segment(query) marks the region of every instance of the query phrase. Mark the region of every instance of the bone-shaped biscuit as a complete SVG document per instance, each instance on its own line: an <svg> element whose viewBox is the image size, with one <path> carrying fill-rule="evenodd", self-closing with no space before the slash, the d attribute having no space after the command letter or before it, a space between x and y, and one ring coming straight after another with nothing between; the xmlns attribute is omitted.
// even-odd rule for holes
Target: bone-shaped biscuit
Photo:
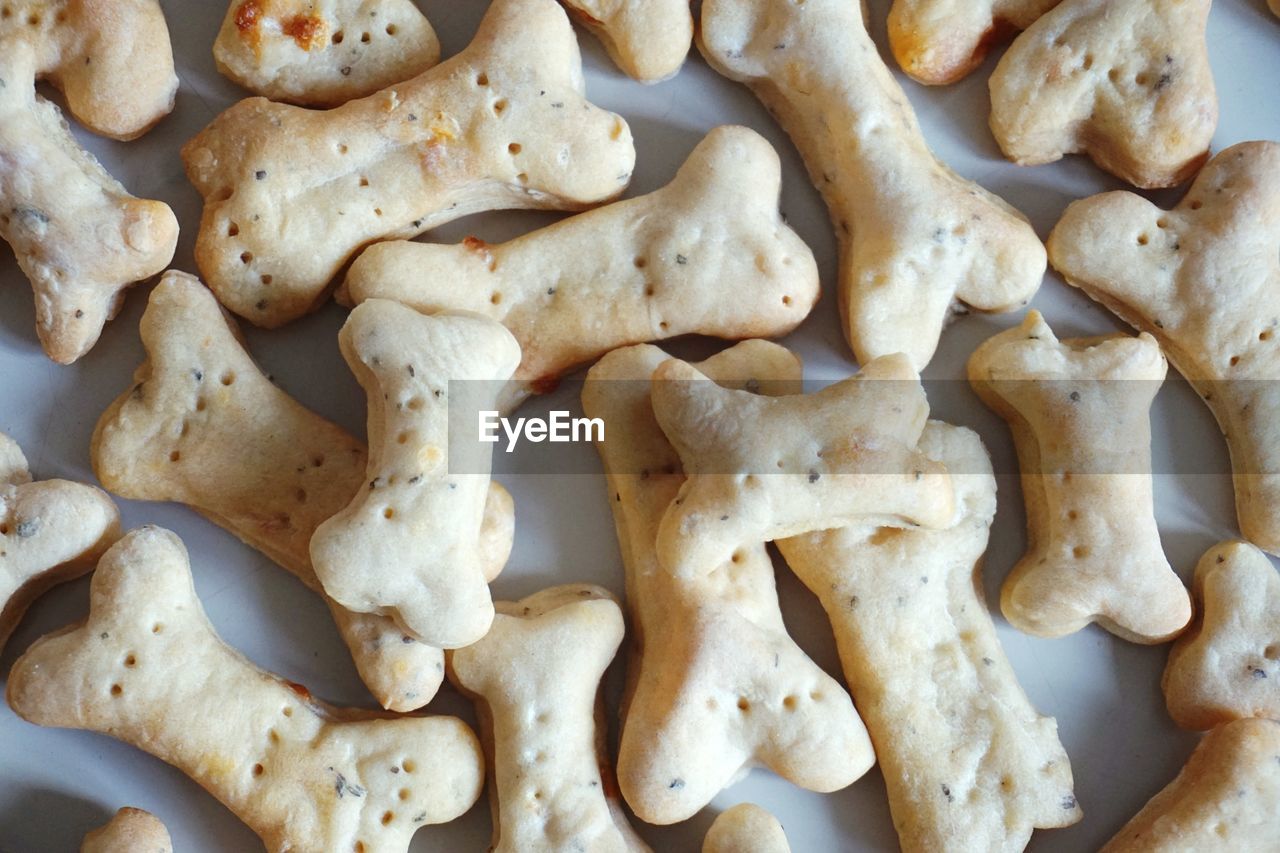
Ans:
<svg viewBox="0 0 1280 853"><path fill-rule="evenodd" d="M1262 552L1244 542L1224 542L1210 549L1198 562L1192 587L1198 604L1195 624L1173 645L1161 684L1170 714L1182 728L1204 730L1238 718L1259 717L1280 720L1280 574Z"/></svg>
<svg viewBox="0 0 1280 853"><path fill-rule="evenodd" d="M480 797L484 762L477 738L463 722L451 717L392 717L376 712L334 708L312 698L305 688L259 669L222 641L208 620L195 593L186 550L174 533L146 526L129 533L103 556L92 579L88 620L40 639L15 663L8 680L6 699L17 715L39 725L90 730L110 735L177 767L212 794L260 836L270 851L406 851L412 834L423 825L449 821L465 812Z"/></svg>
<svg viewBox="0 0 1280 853"><path fill-rule="evenodd" d="M791 849L781 825L775 817L763 808L751 803L739 803L717 816L703 841L702 853L790 853Z"/></svg>
<svg viewBox="0 0 1280 853"><path fill-rule="evenodd" d="M1058 340L1039 312L1030 311L1021 325L992 337L977 348L968 362L968 378L979 398L1009 423L1018 455L1027 519L1028 551L1005 579L1000 605L1010 624L1029 633L1052 638L1076 632L1093 621L1128 641L1161 643L1180 633L1191 617L1190 595L1164 556L1154 515L1149 409L1168 369L1163 355L1151 335Z"/></svg>
<svg viewBox="0 0 1280 853"><path fill-rule="evenodd" d="M563 0L564 4L579 21L600 40L615 63L632 78L647 83L657 82L673 76L679 71L688 53L693 38L694 24L688 0Z"/></svg>
<svg viewBox="0 0 1280 853"><path fill-rule="evenodd" d="M1167 187L1186 181L1205 163L1217 121L1217 101L1205 41L1205 28L1212 0L1065 0L1021 33L1001 60L989 81L992 107L989 123L1004 155L1021 166L1053 162L1070 153L1086 153L1100 167L1139 187Z"/></svg>
<svg viewBox="0 0 1280 853"><path fill-rule="evenodd" d="M523 356L513 397L542 386L576 366L622 346L694 333L730 338L774 337L790 333L810 311L819 294L818 272L811 251L781 219L776 203L781 180L779 159L766 140L747 128L723 126L711 131L698 145L669 185L653 193L588 212L500 245L490 246L474 239L452 246L390 241L370 247L353 264L346 279L347 297L356 302L375 297L392 298L425 311L464 310L486 315L507 325L522 346Z"/></svg>
<svg viewBox="0 0 1280 853"><path fill-rule="evenodd" d="M1027 27L1061 0L894 0L888 15L888 38L894 57L905 72L919 82L930 85L943 85L958 81L981 65L991 49Z"/></svg>
<svg viewBox="0 0 1280 853"><path fill-rule="evenodd" d="M573 29L555 0L494 0L469 48L417 77L329 111L314 111L252 98L225 111L182 149L188 175L206 201L195 253L204 278L224 305L259 326L276 327L315 309L324 300L328 283L361 248L378 240L410 237L464 215L497 208L580 209L616 196L629 182L635 154L629 129L621 117L592 106L584 97L580 59Z"/></svg>
<svg viewBox="0 0 1280 853"><path fill-rule="evenodd" d="M1204 168L1181 203L1167 212L1134 194L1114 191L1072 203L1052 232L1048 244L1054 267L1072 284L1134 326L1153 335L1172 364L1210 406L1226 438L1231 454L1237 513L1243 536L1265 550L1280 554L1280 442L1275 439L1280 418L1280 350L1276 349L1280 316L1280 264L1275 247L1280 240L1280 143L1251 141L1223 150Z"/></svg>
<svg viewBox="0 0 1280 853"><path fill-rule="evenodd" d="M840 244L839 309L846 337L862 365L880 356L904 352L919 371L933 356L943 327L957 301L983 311L1008 311L1025 304L1038 289L1045 267L1044 247L1025 218L1002 200L952 173L928 148L904 93L881 60L862 20L859 3L848 0L708 0L702 4L701 49L713 67L730 78L747 83L785 127L804 158L812 180L825 197Z"/></svg>
<svg viewBox="0 0 1280 853"><path fill-rule="evenodd" d="M450 457L451 410L493 410L502 388L520 361L520 346L499 322L467 315L425 315L398 303L378 298L356 307L338 335L342 354L368 395L368 435L371 446L363 486L348 505L318 527L310 541L311 562L326 593L342 606L359 613L377 613L393 618L421 642L456 649L478 641L488 631L494 613L486 578L481 528L489 489L490 456L486 451L462 466Z"/></svg>
<svg viewBox="0 0 1280 853"><path fill-rule="evenodd" d="M447 653L450 681L476 702L490 774L494 832L491 851L578 850L602 851L649 851L627 823L607 761L599 684L622 639L624 630L622 612L607 590L589 584L552 587L516 602L498 602L492 629L478 643Z"/></svg>
<svg viewBox="0 0 1280 853"><path fill-rule="evenodd" d="M599 444L625 570L632 639L618 763L619 788L638 817L650 823L669 824L689 818L750 767L760 763L801 787L826 792L845 787L864 774L875 761L869 739L848 694L801 650L787 633L779 606L771 560L762 542L751 542L732 560L701 577L680 577L660 567L655 546L660 520L683 482L679 459L655 420L650 398L650 375L668 356L656 347L641 345L611 352L589 371L582 398L585 412L606 422L605 440ZM745 341L708 359L699 368L724 383L778 395L799 384L800 361L782 347L761 341Z"/></svg>
<svg viewBox="0 0 1280 853"><path fill-rule="evenodd" d="M1280 801L1280 721L1249 719L1220 725L1205 736L1177 777L1142 808L1102 849L1101 853L1232 853L1275 850L1280 833L1280 813L1275 804Z"/></svg>
<svg viewBox="0 0 1280 853"><path fill-rule="evenodd" d="M779 549L799 578L818 596L831 621L846 679L871 734L886 783L893 819L903 851L1021 851L1035 829L1068 826L1082 817L1073 793L1072 771L1052 718L1040 715L1026 697L1000 645L982 595L981 562L996 509L996 482L982 440L970 430L931 420L922 434L920 449L948 466L956 490L955 522L944 530L901 530L861 524L780 541Z"/></svg>
<svg viewBox="0 0 1280 853"><path fill-rule="evenodd" d="M36 94L35 79L44 77L63 89L70 110L93 131L128 139L141 133L172 108L177 83L164 19L155 0L131 0L115 3L92 0L60 3L40 2L8 3L0 20L0 164L0 238L8 242L34 290L37 334L48 356L62 364L73 362L94 346L106 322L118 313L125 288L162 270L173 257L179 227L171 210L161 202L134 198L74 139L58 107Z"/></svg>
<svg viewBox="0 0 1280 853"><path fill-rule="evenodd" d="M411 0L232 0L212 49L219 72L246 88L274 100L310 106L333 107L353 98L362 97L426 71L439 61L440 45L432 26Z"/></svg>
<svg viewBox="0 0 1280 853"><path fill-rule="evenodd" d="M95 472L108 489L128 498L186 503L272 559L318 593L322 591L309 557L308 544L315 529L365 487L366 449L355 437L303 407L270 382L245 350L211 294L192 276L171 271L152 292L140 329L149 358L135 372L135 384L109 407L97 424L91 450ZM442 651L408 637L390 617L349 612L329 600L330 608L363 680L384 707L402 712L420 707L433 697L444 676ZM497 574L509 556L514 522L511 496L495 483L490 492L484 540L488 578Z"/></svg>
<svg viewBox="0 0 1280 853"><path fill-rule="evenodd" d="M87 833L80 848L80 853L173 853L172 841L167 829L161 821L152 814L137 808L127 807L120 809L107 824Z"/></svg>
<svg viewBox="0 0 1280 853"><path fill-rule="evenodd" d="M50 588L89 571L100 556L119 535L119 513L108 496L94 487L63 480L32 481L25 457L16 442L0 432L0 650L31 603Z"/></svg>
<svg viewBox="0 0 1280 853"><path fill-rule="evenodd" d="M866 520L889 526L946 527L953 515L953 494L945 466L925 457L915 447L929 411L919 377L902 354L876 359L852 377L813 393L773 398L718 385L686 363L672 358L653 371L653 409L659 423L678 454L687 478L662 520L657 545L661 562L676 574L705 573L725 564L743 546Z"/></svg>

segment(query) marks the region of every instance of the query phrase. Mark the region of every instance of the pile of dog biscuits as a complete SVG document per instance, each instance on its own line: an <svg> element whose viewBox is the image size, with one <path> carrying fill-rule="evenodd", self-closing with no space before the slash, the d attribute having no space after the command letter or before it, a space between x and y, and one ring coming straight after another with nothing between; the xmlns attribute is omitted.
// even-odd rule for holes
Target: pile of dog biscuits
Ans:
<svg viewBox="0 0 1280 853"><path fill-rule="evenodd" d="M1137 189L1189 186L1171 210L1124 190L1073 201L1043 244L1023 213L942 163L926 143L909 99L878 52L856 0L702 0L697 22L683 0L491 0L471 45L443 61L437 33L412 0L233 0L210 45L219 71L254 94L219 115L180 151L187 176L203 200L191 272L171 269L180 223L165 203L133 197L79 142L37 82L52 84L77 123L112 140L134 140L173 110L179 81L159 0L0 0L0 232L32 286L39 344L60 365L86 358L134 284L153 279L139 329L146 358L97 421L89 451L100 486L32 478L22 449L0 433L0 645L47 589L92 571L88 616L31 644L7 673L6 703L29 724L102 732L175 766L234 813L273 851L405 852L418 828L460 818L489 788L495 850L646 851L635 825L686 822L755 766L815 793L842 790L879 763L903 851L1009 851L1084 817L1055 719L1039 712L1017 681L981 592L981 566L996 514L996 475L977 432L933 418L922 377L951 318L966 311L1023 312L1052 269L1139 334L1060 339L1040 311L978 345L966 363L971 392L1010 426L1027 514L1028 549L1002 584L1000 612L1019 631L1052 639L1096 624L1124 642L1171 645L1162 691L1176 725L1205 735L1179 775L1112 837L1106 851L1280 850L1280 573L1280 389L1280 142L1247 141L1210 155L1219 110L1205 40L1210 0L894 0L887 22L893 57L912 79L939 86L971 74L999 41L1012 40L990 79L990 131L1007 159L1028 167L1078 153ZM492 477L491 448L460 457L459 412L510 412L583 367L581 408L604 426L596 444L625 573L625 597L588 581L495 602L489 588L517 546L514 497ZM225 644L204 613L183 541L156 525L123 530L113 498L184 503L291 573L324 600L378 711L333 706ZM694 43L714 71L748 86L790 136L828 207L839 253L836 305L820 305L819 263L779 211L780 157L760 133L740 125L713 128L661 190L623 200L638 153L626 120L587 99L574 19L600 40L619 69L641 83L675 76ZM1163 549L1155 514L1151 408L1171 364L1209 405L1230 450L1240 537L1209 549L1187 589ZM276 329L333 300L351 309L335 344L368 399L365 442L289 397L253 359L239 325ZM769 543L821 604L835 637L843 683L812 661L784 625ZM834 309L859 372L806 392L799 357L774 340ZM574 214L506 242L423 243L413 238L465 215L516 208ZM789 851L783 827L764 807L743 803L718 815L704 851ZM83 851L172 850L169 833L155 815L126 807L84 839ZM616 750L611 749L601 682L625 642L626 684ZM445 680L475 704L478 725L426 712ZM702 362L671 357L658 344L691 333L727 342Z"/></svg>

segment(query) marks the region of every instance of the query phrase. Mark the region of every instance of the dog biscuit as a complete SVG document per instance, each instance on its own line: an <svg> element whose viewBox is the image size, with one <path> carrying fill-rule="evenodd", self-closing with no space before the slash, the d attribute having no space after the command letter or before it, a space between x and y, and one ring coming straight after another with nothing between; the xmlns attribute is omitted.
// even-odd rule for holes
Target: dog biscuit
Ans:
<svg viewBox="0 0 1280 853"><path fill-rule="evenodd" d="M347 298L355 302L377 297L394 299L424 311L463 310L482 314L504 323L519 340L523 354L513 398L547 386L565 372L621 346L693 333L729 338L774 337L789 333L808 315L819 295L818 271L810 250L781 219L777 204L781 178L779 159L765 139L747 128L725 126L711 131L699 144L668 186L651 194L587 212L503 244L490 246L474 238L453 246L390 241L369 247L353 264L346 279Z"/></svg>
<svg viewBox="0 0 1280 853"><path fill-rule="evenodd" d="M1109 192L1071 203L1047 241L1054 266L1066 280L1130 324L1155 336L1167 358L1211 408L1230 448L1237 511L1243 537L1269 552L1280 553L1280 388L1280 354L1276 339L1280 322L1280 265L1275 248L1280 238L1280 143L1251 141L1223 150L1203 169L1182 201L1173 210L1162 210L1134 193Z"/></svg>
<svg viewBox="0 0 1280 853"><path fill-rule="evenodd" d="M478 643L447 653L450 681L476 702L492 783L494 833L491 851L583 850L598 851L650 851L627 823L606 758L603 705L598 685L624 636L623 613L608 591L590 584L552 587L516 602L498 602L492 628Z"/></svg>
<svg viewBox="0 0 1280 853"><path fill-rule="evenodd" d="M1280 831L1280 814L1275 807L1280 798L1280 721L1249 719L1220 725L1205 736L1175 780L1160 792L1102 848L1101 853L1229 853L1274 850Z"/></svg>
<svg viewBox="0 0 1280 853"><path fill-rule="evenodd" d="M694 21L687 0L563 0L571 14L599 39L616 65L631 77L645 83L657 82L674 76L683 65L693 39Z"/></svg>
<svg viewBox="0 0 1280 853"><path fill-rule="evenodd" d="M1062 637L1095 622L1124 639L1141 643L1161 643L1180 633L1192 616L1189 594L1164 555L1154 513L1149 410L1168 368L1154 337L1144 333L1135 338L1122 335L1059 341L1038 311L1030 311L1021 325L996 335L980 345L968 361L969 382L981 400L1009 423L1018 455L1027 519L1028 551L1005 580L1000 603L1005 616L1018 629L1041 636Z"/></svg>
<svg viewBox="0 0 1280 853"><path fill-rule="evenodd" d="M119 513L113 502L101 491L88 485L62 480L32 481L25 457L16 442L0 432L0 650L32 602L52 587L86 573L119 534Z"/></svg>
<svg viewBox="0 0 1280 853"><path fill-rule="evenodd" d="M891 526L945 527L954 515L953 493L945 467L921 454L915 447L929 411L919 376L901 353L871 361L856 375L812 394L769 397L720 386L686 363L672 358L653 372L653 407L657 420L678 454L687 477L662 520L657 543L661 563L676 574L708 573L731 559L737 549L752 542L769 541L864 520Z"/></svg>
<svg viewBox="0 0 1280 853"><path fill-rule="evenodd" d="M1137 186L1148 188L1175 186L1191 177L1206 162L1219 111L1205 41L1205 28L1212 0L1065 0L1021 33L1001 60L989 81L991 100L990 126L1006 158L1024 166L1058 161L1064 154L1085 153L1101 168Z"/></svg>
<svg viewBox="0 0 1280 853"><path fill-rule="evenodd" d="M976 432L930 420L920 440L921 451L947 465L957 492L955 522L943 530L905 530L864 523L779 541L779 549L799 578L820 600L830 619L847 682L870 731L886 784L892 816L903 851L1021 851L1036 828L1063 827L1080 820L1069 760L1058 738L1055 719L1039 714L1025 695L999 643L982 595L981 563L996 510L996 485L987 453Z"/></svg>
<svg viewBox="0 0 1280 853"><path fill-rule="evenodd" d="M494 410L499 392L520 361L520 346L502 324L469 315L424 315L399 303L378 299L363 303L352 312L339 335L341 352L368 396L368 434L371 445L365 476L366 481L347 506L319 526L310 540L310 555L316 574L328 595L351 611L391 616L419 641L446 648L459 648L478 641L489 628L494 613L483 563L482 524L490 481L488 453L477 470L457 471L449 458L450 408Z"/></svg>
<svg viewBox="0 0 1280 853"><path fill-rule="evenodd" d="M790 847L782 826L774 816L761 807L751 803L741 803L726 810L716 817L703 842L702 853L790 853Z"/></svg>
<svg viewBox="0 0 1280 853"><path fill-rule="evenodd" d="M618 195L629 182L635 155L629 128L622 118L585 101L580 59L573 29L555 0L494 0L469 48L413 79L329 111L314 111L252 97L228 109L182 148L188 176L206 201L194 254L207 283L226 307L257 325L274 328L317 308L326 298L328 284L362 247L382 239L406 239L464 215L499 208L578 210Z"/></svg>
<svg viewBox="0 0 1280 853"><path fill-rule="evenodd" d="M1170 715L1183 728L1204 730L1239 718L1258 717L1280 720L1280 575L1262 552L1245 542L1224 542L1209 550L1198 563L1192 586L1198 604L1195 624L1172 647L1162 684Z"/></svg>
<svg viewBox="0 0 1280 853"><path fill-rule="evenodd" d="M861 365L883 355L906 353L915 369L922 370L935 351L943 327L960 303L984 311L1009 311L1027 303L1039 287L1045 268L1044 247L1025 217L997 197L948 170L928 149L907 98L880 57L864 25L859 4L850 0L707 0L702 7L701 47L711 65L727 77L748 84L788 132L805 160L811 179L825 197L840 245L839 310L846 337Z"/></svg>
<svg viewBox="0 0 1280 853"><path fill-rule="evenodd" d="M903 70L916 81L929 85L943 85L958 81L980 66L991 49L1027 27L1056 4L1060 0L894 0L888 15L888 38L893 55Z"/></svg>
<svg viewBox="0 0 1280 853"><path fill-rule="evenodd" d="M127 140L141 134L172 109L177 85L168 33L159 5L153 0L24 0L7 3L0 21L0 163L0 238L8 242L34 290L37 334L46 353L57 363L72 363L94 346L105 324L119 311L126 288L161 271L173 257L179 227L173 212L162 202L134 198L75 140L59 108L36 93L35 80L44 78L62 90L71 113L94 133Z"/></svg>
<svg viewBox="0 0 1280 853"><path fill-rule="evenodd" d="M661 518L684 481L679 458L655 420L650 397L650 375L668 356L655 346L641 345L611 352L589 371L583 390L583 410L606 421L606 438L599 445L625 570L632 634L618 763L619 789L639 819L666 825L690 818L751 767L762 764L800 787L823 792L844 788L863 775L875 761L867 733L846 691L801 650L787 633L779 606L772 563L763 542L750 542L713 571L697 577L679 576L661 568L655 547ZM698 367L721 383L771 394L784 393L800 385L800 361L782 346L751 339L713 356Z"/></svg>
<svg viewBox="0 0 1280 853"><path fill-rule="evenodd" d="M211 294L192 276L171 271L153 291L140 328L148 359L136 371L134 385L109 407L96 425L91 451L95 472L107 489L131 499L175 501L188 504L272 559L317 593L322 592L307 549L314 530L365 486L366 449L357 439L297 403L265 377L244 348ZM442 650L416 641L388 616L353 613L326 599L365 684L384 707L402 712L420 707L433 697L444 675ZM515 516L510 495L494 483L490 493L484 537L486 576L495 576L509 557Z"/></svg>
<svg viewBox="0 0 1280 853"><path fill-rule="evenodd" d="M15 664L7 682L7 702L20 717L38 725L89 730L111 735L177 767L212 794L258 834L270 851L407 851L411 836L421 826L449 821L465 812L479 797L483 782L483 759L477 738L465 724L452 717L390 717L375 712L333 708L311 697L306 688L260 670L221 640L208 620L195 593L187 553L177 536L161 528L143 527L128 534L105 554L92 578L88 620L40 639ZM235 697L233 713L228 713L227 697Z"/></svg>
<svg viewBox="0 0 1280 853"><path fill-rule="evenodd" d="M232 0L212 49L219 72L240 85L267 98L306 106L333 107L418 75L439 62L440 45L432 26L411 0Z"/></svg>
<svg viewBox="0 0 1280 853"><path fill-rule="evenodd" d="M79 853L173 853L173 845L167 829L161 821L152 814L137 808L127 807L120 809L107 824L86 834Z"/></svg>

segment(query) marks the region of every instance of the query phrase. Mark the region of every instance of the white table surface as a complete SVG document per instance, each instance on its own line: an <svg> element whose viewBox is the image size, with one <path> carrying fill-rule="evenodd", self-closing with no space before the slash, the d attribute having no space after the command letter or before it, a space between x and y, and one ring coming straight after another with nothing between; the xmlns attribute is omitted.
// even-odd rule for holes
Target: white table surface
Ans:
<svg viewBox="0 0 1280 853"><path fill-rule="evenodd" d="M963 381L965 359L981 340L1021 319L1016 315L966 317L948 329L926 376L930 383L933 415L980 431L999 470L999 507L985 569L986 590L1005 649L1034 705L1057 718L1085 818L1072 828L1036 832L1030 850L1075 851L1097 848L1177 772L1198 739L1169 722L1158 686L1168 647L1139 647L1092 628L1059 640L1037 640L1011 629L997 613L998 584L1025 548L1023 509L1009 436L1004 424L978 402ZM32 727L0 705L0 852L75 851L84 832L125 804L149 809L167 822L179 852L260 850L257 838L199 786L161 762L103 735ZM779 150L784 165L783 211L818 257L825 294L814 315L786 342L805 358L808 378L835 380L856 370L835 319L835 245L823 206L785 135L746 90L714 74L696 54L674 80L645 88L616 71L594 39L580 32L589 98L626 116L639 154L630 195L663 186L706 130L723 123L741 123L762 132ZM178 531L191 551L200 599L221 636L255 662L338 704L372 706L322 602L267 559L182 506L121 502L126 528L154 522ZM70 368L45 359L35 338L30 288L6 248L0 250L0 429L21 442L37 476L92 480L88 450L93 423L143 359L137 329L147 288L136 289L91 354ZM182 84L175 112L140 141L121 145L76 133L136 195L168 201L184 226L174 266L189 271L201 203L182 173L178 146L244 93L215 73L210 48L225 7L223 0L164 0ZM513 558L493 587L496 598L517 598L554 583L591 580L622 593L622 571L603 481L598 473L504 475L501 459L495 470L517 499L517 536ZM1187 580L1200 553L1217 541L1237 535L1224 444L1207 409L1172 371L1154 406L1156 511L1169 560ZM940 158L1024 210L1043 238L1071 199L1122 186L1081 157L1026 170L1002 160L986 124L991 60L958 85L928 90L900 77ZM758 801L779 816L796 851L896 849L896 842L878 769L852 786L829 796L805 792L764 771L755 771L686 824L638 829L658 850L695 850L716 812L742 800ZM1280 24L1260 0L1218 0L1207 33L1222 109L1214 150L1248 139L1280 139ZM251 351L289 393L361 436L364 430L364 397L338 353L335 336L346 312L334 305L276 332L246 329ZM827 670L839 674L829 627L815 599L779 563L778 580L786 621L800 644ZM85 615L88 578L58 588L35 605L0 655L0 678L33 639ZM1034 302L1060 335L1103 333L1122 328L1110 315L1050 274ZM483 801L459 821L418 832L412 850L484 850L489 836L489 811ZM419 0L451 56L466 45L487 5L479 1ZM554 220L549 214L497 213L453 223L430 236L450 242L472 233L495 242ZM471 716L468 704L446 687L428 710ZM884 56L886 0L871 0L872 30ZM580 409L571 387L530 406ZM576 446L583 471L599 472L593 449ZM609 689L615 708L622 667L615 662ZM677 351L704 354L714 347L693 341ZM1177 190L1152 196L1169 205L1181 195Z"/></svg>

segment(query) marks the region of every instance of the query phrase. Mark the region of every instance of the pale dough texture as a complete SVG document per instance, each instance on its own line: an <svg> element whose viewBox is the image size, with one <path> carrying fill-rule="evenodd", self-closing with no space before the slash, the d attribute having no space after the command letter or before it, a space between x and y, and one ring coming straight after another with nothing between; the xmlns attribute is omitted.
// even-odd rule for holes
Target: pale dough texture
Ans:
<svg viewBox="0 0 1280 853"><path fill-rule="evenodd" d="M694 25L689 0L562 0L572 15L600 40L615 63L628 75L641 82L652 83L672 77L679 71L688 53L693 39Z"/></svg>
<svg viewBox="0 0 1280 853"><path fill-rule="evenodd" d="M657 545L660 560L668 570L681 575L706 574L727 562L740 547L861 521L891 526L946 527L953 517L954 497L946 468L915 448L929 411L919 377L902 354L875 359L854 376L813 393L771 397L721 386L685 362L673 359L658 366L653 373L653 408L657 420L679 456L687 478L662 520Z"/></svg>
<svg viewBox="0 0 1280 853"><path fill-rule="evenodd" d="M596 853L648 853L649 849L633 832L622 810L607 753L600 683L624 636L622 610L607 590L586 583L551 587L515 602L498 602L492 629L478 643L448 653L450 681L476 702L490 772L494 833L490 849L499 853L526 853L581 850Z"/></svg>
<svg viewBox="0 0 1280 853"><path fill-rule="evenodd" d="M894 0L888 15L888 38L894 57L905 72L920 83L940 85L956 82L980 66L991 49L1027 27L1061 0Z"/></svg>
<svg viewBox="0 0 1280 853"><path fill-rule="evenodd" d="M1221 725L1206 735L1177 777L1158 794L1103 847L1101 853L1250 853L1276 850L1280 832L1280 811L1275 807L1280 800L1280 721L1249 719Z"/></svg>
<svg viewBox="0 0 1280 853"><path fill-rule="evenodd" d="M990 125L1005 156L1022 166L1049 163L1069 153L1087 153L1098 166L1139 187L1169 187L1189 179L1205 162L1218 117L1217 99L1205 41L1205 28L1212 0L1065 0L1020 34L1001 60L989 82L992 106Z"/></svg>
<svg viewBox="0 0 1280 853"><path fill-rule="evenodd" d="M1071 203L1049 237L1048 246L1053 265L1067 281L1135 327L1154 335L1168 359L1212 409L1230 449L1237 512L1243 537L1269 552L1280 553L1280 383L1280 259L1275 248L1280 241L1280 143L1248 141L1223 150L1203 169L1179 205L1167 211L1130 192L1109 192Z"/></svg>
<svg viewBox="0 0 1280 853"><path fill-rule="evenodd" d="M496 246L471 238L456 246L400 241L377 243L358 256L345 279L346 297L355 302L377 297L394 299L424 311L463 310L482 314L505 324L519 341L524 355L507 405L551 384L564 373L622 346L694 333L727 338L777 337L791 332L808 314L819 297L818 270L811 251L780 217L778 207L781 173L778 157L764 138L745 127L723 126L712 130L697 146L669 185L653 193L592 210Z"/></svg>
<svg viewBox="0 0 1280 853"><path fill-rule="evenodd" d="M775 817L763 808L751 803L740 803L720 813L716 818L703 841L702 853L790 853L791 849L781 825Z"/></svg>
<svg viewBox="0 0 1280 853"><path fill-rule="evenodd" d="M765 766L796 785L823 793L843 788L862 776L875 761L865 729L847 693L794 643L782 621L771 560L762 542L751 542L713 571L697 577L676 576L659 565L656 549L659 522L684 481L679 458L659 427L652 410L650 375L668 356L655 346L641 345L611 352L589 371L583 391L583 410L606 421L605 440L599 445L625 570L632 639L618 761L619 786L628 804L642 820L665 825L688 819L753 766ZM784 347L751 339L698 364L715 381L772 395L796 390L802 373L799 360Z"/></svg>
<svg viewBox="0 0 1280 853"><path fill-rule="evenodd" d="M469 48L417 77L328 111L314 111L251 97L224 112L182 148L187 174L206 202L194 253L204 278L225 306L259 326L276 327L316 309L327 297L328 285L350 259L368 244L385 239L405 239L462 216L486 210L520 208L579 210L617 196L629 183L635 157L630 131L622 118L587 102L575 32L555 0L494 0Z"/></svg>
<svg viewBox="0 0 1280 853"><path fill-rule="evenodd" d="M1056 637L1076 632L1093 622L1132 642L1163 643L1181 631L1191 618L1190 596L1164 555L1155 516L1151 462L1151 432L1149 410L1168 370L1165 359L1151 334L1058 340L1039 312L1031 311L1020 326L995 335L977 348L968 362L969 381L979 398L1009 423L1018 455L1027 520L1028 550L1003 583L1001 605L1006 618L1018 629L1041 636Z"/></svg>
<svg viewBox="0 0 1280 853"><path fill-rule="evenodd" d="M119 512L108 496L92 486L58 479L33 482L24 456L16 442L0 432L0 650L32 602L53 586L86 573L119 535Z"/></svg>
<svg viewBox="0 0 1280 853"><path fill-rule="evenodd" d="M173 853L172 841L165 825L152 814L137 808L127 807L120 809L107 824L86 834L79 853Z"/></svg>
<svg viewBox="0 0 1280 853"><path fill-rule="evenodd" d="M273 100L308 106L332 107L418 75L439 62L440 42L427 19L410 0L232 0L212 49L219 72L248 89Z"/></svg>
<svg viewBox="0 0 1280 853"><path fill-rule="evenodd" d="M1045 267L1044 247L1026 219L1004 201L952 172L930 152L907 98L880 57L854 0L705 0L699 46L711 65L727 77L747 84L779 120L803 156L811 179L825 197L840 245L839 312L846 337L861 365L886 354L905 353L918 371L932 358L945 323L963 304L983 311L1009 311L1026 304L1038 289Z"/></svg>
<svg viewBox="0 0 1280 853"><path fill-rule="evenodd" d="M1245 542L1224 542L1208 550L1197 565L1193 587L1198 606L1195 624L1172 647L1162 684L1170 715L1183 728L1203 730L1240 718L1256 717L1280 720L1280 575L1265 554Z"/></svg>
<svg viewBox="0 0 1280 853"><path fill-rule="evenodd" d="M395 302L378 299L363 303L352 312L338 336L342 353L367 395L370 450L363 484L345 507L317 528L308 546L316 575L330 597L354 612L382 614L394 619L419 641L445 648L460 648L480 640L491 625L494 611L488 588L483 523L490 487L490 444L479 459L456 460L451 452L467 445L465 436L451 443L450 430L475 423L462 413L495 410L498 396L520 360L520 346L505 328L492 320L461 314L428 316Z"/></svg>
<svg viewBox="0 0 1280 853"><path fill-rule="evenodd" d="M483 757L475 734L453 717L397 717L356 709L335 709L311 697L306 688L261 670L223 642L209 622L195 593L187 553L177 535L154 526L131 531L105 554L93 575L88 620L41 638L15 663L7 683L7 702L20 717L39 725L90 730L113 736L177 767L213 795L260 836L269 851L352 851L403 853L418 827L456 819L478 799L483 785Z"/></svg>
<svg viewBox="0 0 1280 853"><path fill-rule="evenodd" d="M161 271L173 257L179 225L171 209L161 202L134 198L75 140L59 108L36 93L35 80L46 80L63 92L69 111L90 130L120 140L140 135L173 108L178 83L165 21L156 0L11 0L0 17L0 219L0 237L10 244L34 291L37 334L48 356L63 365L79 359L96 343L105 324L119 312L126 288Z"/></svg>
<svg viewBox="0 0 1280 853"><path fill-rule="evenodd" d="M987 453L976 432L930 420L920 439L920 450L948 465L956 491L956 514L952 524L943 530L904 530L863 523L780 541L779 549L799 578L818 596L831 621L846 680L865 719L885 780L891 812L902 850L908 853L1022 851L1036 828L1057 828L1080 821L1069 760L1058 737L1056 722L1032 707L1001 647L983 598L980 570L996 508L996 485Z"/></svg>
<svg viewBox="0 0 1280 853"><path fill-rule="evenodd" d="M308 544L317 526L345 506L365 484L366 448L355 437L300 405L267 378L238 341L238 334L213 297L194 277L171 271L153 291L140 328L148 359L135 371L134 384L100 417L90 450L95 471L107 489L131 499L175 501L187 504L271 558L317 593L323 592L310 560ZM444 676L442 650L409 638L394 620L384 615L353 613L326 599L365 684L384 707L405 712L422 706L434 696ZM510 554L515 511L509 494L495 483L490 495L486 523L486 576L496 576Z"/></svg>

